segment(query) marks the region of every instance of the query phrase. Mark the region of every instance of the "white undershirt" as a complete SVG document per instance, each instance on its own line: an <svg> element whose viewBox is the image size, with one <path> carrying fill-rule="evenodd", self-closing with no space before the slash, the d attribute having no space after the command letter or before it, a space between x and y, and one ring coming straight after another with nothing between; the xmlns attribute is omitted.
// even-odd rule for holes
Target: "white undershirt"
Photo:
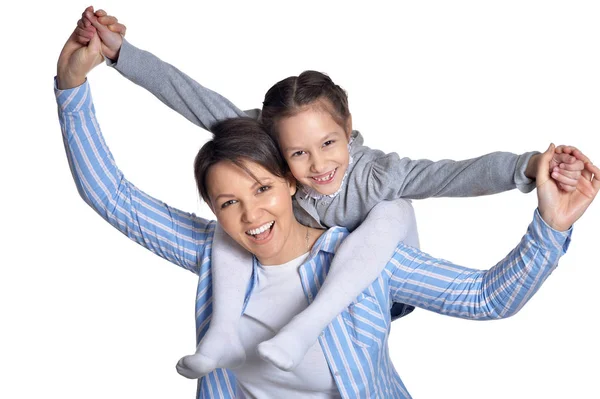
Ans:
<svg viewBox="0 0 600 399"><path fill-rule="evenodd" d="M319 343L312 346L301 363L293 371L285 372L260 358L256 350L258 344L271 338L296 315L308 306L302 286L298 269L308 257L308 252L295 259L282 265L262 266L257 267L258 278L240 323L240 337L246 352L246 361L243 366L234 370L238 383L239 397L248 399L279 398L301 398L330 399L341 398Z"/></svg>

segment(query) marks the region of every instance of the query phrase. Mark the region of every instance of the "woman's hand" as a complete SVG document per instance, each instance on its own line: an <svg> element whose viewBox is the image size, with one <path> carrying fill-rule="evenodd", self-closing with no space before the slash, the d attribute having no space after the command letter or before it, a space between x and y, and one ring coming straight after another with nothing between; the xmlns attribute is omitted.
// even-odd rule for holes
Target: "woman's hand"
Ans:
<svg viewBox="0 0 600 399"><path fill-rule="evenodd" d="M83 45L78 42L76 38L76 32L74 31L64 46L59 57L57 68L57 84L59 89L66 89L75 87L84 83L87 75L94 67L103 62L103 57L101 53L101 43L97 33L94 34L87 45Z"/></svg>
<svg viewBox="0 0 600 399"><path fill-rule="evenodd" d="M596 167L582 154L578 157L579 152L574 150L573 155L585 163L584 168L574 190L568 192L560 189L558 182L551 177L549 168L551 163L552 158L555 154L555 147L552 143L547 151L541 155L542 157L537 172L536 181L538 200L538 205L541 216L548 225L556 230L563 231L569 229L571 225L581 217L593 200L600 189L600 170Z"/></svg>
<svg viewBox="0 0 600 399"><path fill-rule="evenodd" d="M81 19L77 22L76 37L78 42L83 45L87 45L96 32L99 34L102 44L102 54L111 60L117 61L119 53L126 30L126 26L118 22L116 17L107 15L106 11L100 10L94 11L93 7L89 6L83 11Z"/></svg>

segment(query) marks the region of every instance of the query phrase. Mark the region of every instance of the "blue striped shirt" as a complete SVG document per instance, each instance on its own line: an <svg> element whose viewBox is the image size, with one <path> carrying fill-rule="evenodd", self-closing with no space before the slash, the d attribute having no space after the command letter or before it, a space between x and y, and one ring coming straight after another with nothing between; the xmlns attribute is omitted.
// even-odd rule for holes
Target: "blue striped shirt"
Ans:
<svg viewBox="0 0 600 399"><path fill-rule="evenodd" d="M455 317L474 319L497 319L513 315L529 300L557 265L559 257L567 251L572 231L558 232L547 226L536 210L532 222L518 246L494 267L486 271L469 269L430 256L416 249L400 244L382 274L364 291L326 329L318 339L342 398L411 398L407 390L392 364L387 345L391 323L389 310L392 302L401 302ZM88 82L69 90L55 90L66 153L80 195L101 216L129 238L169 261L199 275L196 300L196 327L198 341L206 334L212 313L211 251L215 222L176 209L144 193L127 180L117 166L102 136L95 114ZM315 244L308 259L299 269L303 288L308 302L312 302L323 283L336 250L348 234L347 229L335 227L326 231ZM198 381L198 398L236 398L236 377L230 370L218 369ZM257 277L255 272L245 300L251 295Z"/></svg>

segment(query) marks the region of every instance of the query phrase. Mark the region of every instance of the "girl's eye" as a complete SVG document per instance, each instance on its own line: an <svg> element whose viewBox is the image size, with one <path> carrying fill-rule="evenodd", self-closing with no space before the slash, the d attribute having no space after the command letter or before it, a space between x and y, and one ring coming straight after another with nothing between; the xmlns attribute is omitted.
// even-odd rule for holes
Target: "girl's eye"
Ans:
<svg viewBox="0 0 600 399"><path fill-rule="evenodd" d="M237 202L234 200L230 200L225 202L221 205L221 209L223 209L229 206L234 204L235 203Z"/></svg>
<svg viewBox="0 0 600 399"><path fill-rule="evenodd" d="M302 155L306 153L305 152L301 150L299 151L297 151L291 154L291 157L297 157Z"/></svg>
<svg viewBox="0 0 600 399"><path fill-rule="evenodd" d="M257 191L258 193L262 193L269 190L270 188L271 190L271 186L261 186Z"/></svg>
<svg viewBox="0 0 600 399"><path fill-rule="evenodd" d="M332 145L335 141L333 140L329 140L324 143L323 144L324 147Z"/></svg>

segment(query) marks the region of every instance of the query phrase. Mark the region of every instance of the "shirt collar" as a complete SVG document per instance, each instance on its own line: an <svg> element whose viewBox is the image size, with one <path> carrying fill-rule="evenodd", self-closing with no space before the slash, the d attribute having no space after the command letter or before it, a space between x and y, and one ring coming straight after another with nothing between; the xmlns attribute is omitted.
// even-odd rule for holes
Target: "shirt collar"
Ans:
<svg viewBox="0 0 600 399"><path fill-rule="evenodd" d="M335 254L339 246L343 241L343 240L349 233L347 229L339 226L335 226L325 231L317 240L311 249L310 253L309 258L316 256L320 252L324 252L332 254Z"/></svg>

